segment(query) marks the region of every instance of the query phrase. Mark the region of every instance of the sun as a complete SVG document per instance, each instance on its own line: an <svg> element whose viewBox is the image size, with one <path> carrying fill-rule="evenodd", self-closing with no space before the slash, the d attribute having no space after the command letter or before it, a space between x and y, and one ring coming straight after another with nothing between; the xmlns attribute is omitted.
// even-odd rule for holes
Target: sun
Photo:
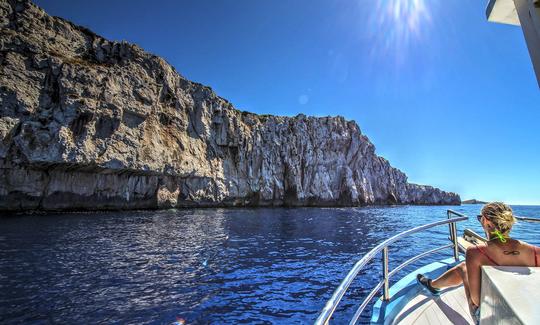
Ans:
<svg viewBox="0 0 540 325"><path fill-rule="evenodd" d="M428 33L432 22L430 10L425 0L378 0L375 5L375 9L370 17L370 32L375 42L374 50L387 53L392 52L399 54L396 58L403 58L410 46L414 46L423 41ZM437 1L431 1L430 4L435 3Z"/></svg>

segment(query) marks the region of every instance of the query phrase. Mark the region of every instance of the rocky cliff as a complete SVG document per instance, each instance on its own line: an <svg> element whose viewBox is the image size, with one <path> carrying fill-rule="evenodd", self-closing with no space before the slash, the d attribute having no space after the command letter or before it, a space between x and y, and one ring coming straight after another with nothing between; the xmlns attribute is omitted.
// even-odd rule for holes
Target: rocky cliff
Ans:
<svg viewBox="0 0 540 325"><path fill-rule="evenodd" d="M197 206L310 206L386 204L460 204L460 196L431 187L407 183L406 175L375 154L375 148L355 123L340 117L317 118L300 115L295 117L263 116L237 110L226 100L216 95L210 88L183 78L164 60L132 44L109 41L84 28L57 17L52 17L30 2L0 0L0 210L43 209L155 208Z"/></svg>

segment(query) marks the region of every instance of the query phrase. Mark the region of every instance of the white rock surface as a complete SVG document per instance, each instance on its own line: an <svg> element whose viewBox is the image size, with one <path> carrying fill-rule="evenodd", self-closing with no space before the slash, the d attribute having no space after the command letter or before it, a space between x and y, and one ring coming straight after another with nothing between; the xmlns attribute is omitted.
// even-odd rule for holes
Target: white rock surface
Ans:
<svg viewBox="0 0 540 325"><path fill-rule="evenodd" d="M84 28L50 15L28 1L0 0L0 210L55 209L155 208L197 206L312 206L386 204L460 204L460 196L431 187L407 183L406 175L375 154L375 148L355 123L340 117L287 117L258 115L237 110L226 100L216 95L210 88L183 78L164 60L129 43L109 41Z"/></svg>

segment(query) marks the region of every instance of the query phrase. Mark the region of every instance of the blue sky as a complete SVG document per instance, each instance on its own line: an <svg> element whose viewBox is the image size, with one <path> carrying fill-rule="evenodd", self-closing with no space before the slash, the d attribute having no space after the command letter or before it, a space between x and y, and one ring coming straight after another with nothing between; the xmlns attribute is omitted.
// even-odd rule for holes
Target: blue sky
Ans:
<svg viewBox="0 0 540 325"><path fill-rule="evenodd" d="M119 1L53 1L37 0L37 4L53 15L60 16L87 27L106 38L136 43L148 51L163 57L187 78L210 86L221 96L228 99L239 109L265 114L294 115L301 113L318 116L341 115L356 122L375 145L378 153L407 174L411 182L433 185L459 194L465 199L501 200L514 204L540 204L540 93L520 27L487 23L485 16L486 1L457 0L453 1L431 0L333 0L255 1L247 0Z"/></svg>

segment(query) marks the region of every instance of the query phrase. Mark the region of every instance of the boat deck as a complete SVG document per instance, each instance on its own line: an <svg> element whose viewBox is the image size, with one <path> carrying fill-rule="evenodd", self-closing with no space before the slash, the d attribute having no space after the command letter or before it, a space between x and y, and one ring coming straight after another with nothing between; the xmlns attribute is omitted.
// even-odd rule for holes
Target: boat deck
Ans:
<svg viewBox="0 0 540 325"><path fill-rule="evenodd" d="M388 301L378 299L374 305L372 313L371 324L475 324L469 310L464 288L463 286L459 286L442 290L440 296L434 296L426 289L417 283L416 278L416 274L421 273L433 279L440 275L464 259L460 255L460 261L456 261L452 258L439 261L429 264L415 271L408 274L392 286L389 290L392 298Z"/></svg>
<svg viewBox="0 0 540 325"><path fill-rule="evenodd" d="M414 298L410 300L396 316L393 321L393 324L415 324L419 325L424 324L475 324L470 314L468 305L463 286L443 290L440 296L433 296L426 292L419 292Z"/></svg>

